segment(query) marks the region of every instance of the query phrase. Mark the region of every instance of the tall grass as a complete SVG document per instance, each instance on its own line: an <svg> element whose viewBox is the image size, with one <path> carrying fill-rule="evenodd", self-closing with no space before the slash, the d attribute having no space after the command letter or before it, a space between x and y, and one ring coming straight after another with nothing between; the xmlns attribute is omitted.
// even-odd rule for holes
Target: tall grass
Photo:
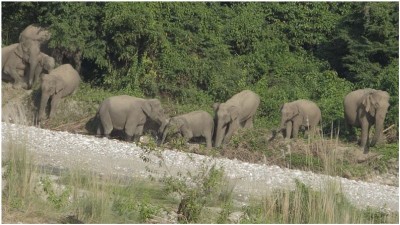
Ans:
<svg viewBox="0 0 400 225"><path fill-rule="evenodd" d="M243 208L246 214L242 221L244 223L294 223L298 224L311 223L398 223L399 218L397 213L386 213L369 208L363 210L356 207L348 201L342 192L339 180L334 180L327 178L322 186L317 190L311 188L297 180L294 190L285 189L273 191L264 197L262 201L256 200L249 206ZM327 174L341 174L341 168L337 163L337 159L344 156L339 154L338 135L331 135L330 139L326 139L322 137L312 138L308 137L307 144L304 148L306 155L318 155L320 160L315 166L315 161L306 159L305 165L311 170L316 166L322 166L322 173ZM296 145L300 140L292 142L289 146Z"/></svg>
<svg viewBox="0 0 400 225"><path fill-rule="evenodd" d="M233 192L223 180L223 173L214 167L208 168L198 175L188 173L185 179L197 185L193 186L182 183L182 179L166 179L161 183L144 180L133 180L122 177L103 175L78 168L62 171L46 170L34 164L34 159L27 150L23 134L18 134L20 142L6 141L3 145L3 193L2 198L3 208L3 222L50 223L70 222L101 223L139 223L152 222L163 212L180 212L184 218L171 221L164 218L160 221L167 223L176 222L189 223L200 222L211 223L221 223L230 222L229 217L230 213L238 211L244 212L240 222L245 223L398 223L398 213L384 213L372 209L362 210L355 207L347 200L341 191L340 183L327 180L325 185L316 191L298 181L294 190L285 189L272 191L261 199L254 200L249 206L241 208L233 204ZM322 160L318 162L318 166L322 165L324 172L330 173L338 170L334 161L337 148L334 140L326 140L322 138L316 138L307 140L308 154L319 154ZM311 159L306 166L313 167L315 162ZM215 191L222 186L228 189L224 191ZM177 191L180 198L169 194ZM16 139L10 134L2 134L9 135L9 140ZM220 208L219 212L214 212L213 208ZM18 217L9 216L18 214Z"/></svg>

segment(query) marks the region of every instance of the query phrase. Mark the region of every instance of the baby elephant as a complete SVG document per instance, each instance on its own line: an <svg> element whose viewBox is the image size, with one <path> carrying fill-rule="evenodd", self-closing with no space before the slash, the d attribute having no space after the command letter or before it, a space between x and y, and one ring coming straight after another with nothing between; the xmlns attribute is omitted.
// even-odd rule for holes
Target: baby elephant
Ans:
<svg viewBox="0 0 400 225"><path fill-rule="evenodd" d="M301 100L294 101L289 103L285 103L281 108L281 120L280 131L286 130L285 138L297 138L298 132L300 127L305 127L308 131L308 129L313 133L321 119L321 112L318 106L312 101L306 100L301 99Z"/></svg>
<svg viewBox="0 0 400 225"><path fill-rule="evenodd" d="M167 135L169 134L173 134L180 133L187 141L193 137L204 137L206 140L207 149L212 147L212 139L214 128L214 122L212 116L208 112L202 111L195 111L189 113L173 117L169 121L166 126L164 130L162 139L160 144L163 144Z"/></svg>
<svg viewBox="0 0 400 225"><path fill-rule="evenodd" d="M41 85L41 98L39 112L39 119L45 119L45 109L47 105L49 99L51 96L51 105L49 117L50 118L54 115L57 106L60 100L65 97L73 94L77 89L79 85L81 80L79 75L77 71L69 64L64 64L52 70L49 74L44 74Z"/></svg>

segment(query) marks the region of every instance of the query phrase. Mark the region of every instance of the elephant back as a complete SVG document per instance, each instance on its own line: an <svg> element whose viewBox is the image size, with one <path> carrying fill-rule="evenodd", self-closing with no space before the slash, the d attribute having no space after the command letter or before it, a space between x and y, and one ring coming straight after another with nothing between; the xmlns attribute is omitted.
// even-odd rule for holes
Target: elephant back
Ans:
<svg viewBox="0 0 400 225"><path fill-rule="evenodd" d="M296 104L300 109L300 110L302 114L303 112L305 121L303 121L303 125L304 124L310 123L311 126L313 126L317 125L321 118L321 111L317 104L315 102L308 100L304 99L300 99L293 102L292 103Z"/></svg>
<svg viewBox="0 0 400 225"><path fill-rule="evenodd" d="M4 67L5 63L6 62L10 55L11 54L13 54L17 48L19 44L20 43L14 43L16 44L12 44L8 46L3 47L2 50L2 68Z"/></svg>
<svg viewBox="0 0 400 225"><path fill-rule="evenodd" d="M189 113L178 116L179 117L185 118L190 125L190 126L197 127L201 127L205 125L203 124L208 124L208 126L211 122L212 124L214 123L213 118L208 112L201 110L197 110L199 111L194 111Z"/></svg>
<svg viewBox="0 0 400 225"><path fill-rule="evenodd" d="M260 101L260 97L255 93L249 90L245 90L241 92L236 94L229 99L225 104L235 106L239 109L239 113L244 120L252 116L256 113L257 108L259 107Z"/></svg>
<svg viewBox="0 0 400 225"><path fill-rule="evenodd" d="M77 71L69 64L63 64L52 70L49 75L52 76L56 77L63 80L66 84L65 91L66 94L71 94L79 85L81 81L81 79Z"/></svg>

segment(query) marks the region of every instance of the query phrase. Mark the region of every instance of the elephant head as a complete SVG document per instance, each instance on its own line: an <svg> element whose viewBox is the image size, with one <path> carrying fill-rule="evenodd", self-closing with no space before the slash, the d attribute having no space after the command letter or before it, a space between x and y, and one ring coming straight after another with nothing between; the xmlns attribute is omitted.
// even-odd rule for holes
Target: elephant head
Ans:
<svg viewBox="0 0 400 225"><path fill-rule="evenodd" d="M160 134L166 125L167 121L167 120L160 102L158 99L148 99L150 100L145 100L144 104L142 106L143 112L151 119L156 122L160 125L159 132Z"/></svg>
<svg viewBox="0 0 400 225"><path fill-rule="evenodd" d="M219 147L223 142L227 133L227 132L231 132L236 130L239 126L239 120L238 122L239 112L237 106L232 105L224 103L214 103L213 108L214 108L215 116L215 121L217 125L216 127L215 142L215 147Z"/></svg>
<svg viewBox="0 0 400 225"><path fill-rule="evenodd" d="M389 107L390 106L389 101L390 96L386 91L374 90L364 95L362 101L362 107L367 115L367 119L371 122L371 124L375 123L375 133L371 141L370 146L374 146L378 141L383 130L384 125L384 121Z"/></svg>
<svg viewBox="0 0 400 225"><path fill-rule="evenodd" d="M185 134L187 134L190 132L187 120L181 117L173 117L167 121L167 125L165 127L160 144L161 145L163 144L167 136L167 135L171 134L173 135L179 133L183 134L183 136L189 136Z"/></svg>
<svg viewBox="0 0 400 225"><path fill-rule="evenodd" d="M20 44L16 50L16 54L23 55L23 58L30 66L28 77L28 86L31 87L32 85L36 68L39 62L40 48L42 44L50 39L50 33L47 29L34 25L30 25L22 31L19 37L19 42Z"/></svg>
<svg viewBox="0 0 400 225"><path fill-rule="evenodd" d="M42 57L41 55L40 60L39 62L43 69L45 69L48 73L55 68L55 60L54 58L43 53L41 53Z"/></svg>
<svg viewBox="0 0 400 225"><path fill-rule="evenodd" d="M53 96L57 94L63 90L65 86L65 82L63 80L51 75L45 74L42 81L41 88L41 98L39 112L39 119L44 119L45 115L45 109L50 96Z"/></svg>
<svg viewBox="0 0 400 225"><path fill-rule="evenodd" d="M286 103L285 104L284 103L280 109L281 115L280 131L281 130L285 129L286 123L289 121L293 120L293 118L300 114L300 110L296 104Z"/></svg>
<svg viewBox="0 0 400 225"><path fill-rule="evenodd" d="M55 67L55 62L54 58L43 53L40 53L39 57L39 61L35 71L34 78L34 83L39 83L40 77L44 69L47 73L50 73Z"/></svg>

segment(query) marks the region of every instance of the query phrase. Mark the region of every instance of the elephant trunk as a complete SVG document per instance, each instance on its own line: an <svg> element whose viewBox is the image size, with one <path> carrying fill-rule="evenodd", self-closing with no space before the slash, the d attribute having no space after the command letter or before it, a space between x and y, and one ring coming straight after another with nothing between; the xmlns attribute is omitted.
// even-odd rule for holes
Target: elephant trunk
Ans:
<svg viewBox="0 0 400 225"><path fill-rule="evenodd" d="M281 121L281 125L279 127L279 131L283 130L284 128L285 130L285 126L286 122L285 118L282 117Z"/></svg>
<svg viewBox="0 0 400 225"><path fill-rule="evenodd" d="M40 47L35 45L32 45L29 54L29 66L28 83L28 87L29 89L32 87L35 74L36 70L36 68L39 62L38 59L38 55L40 52Z"/></svg>
<svg viewBox="0 0 400 225"><path fill-rule="evenodd" d="M177 133L177 131L175 127L169 123L168 122L164 130L163 131L161 141L160 140L159 145L162 145L165 141L166 137L170 134L173 135Z"/></svg>
<svg viewBox="0 0 400 225"><path fill-rule="evenodd" d="M217 130L216 130L215 147L217 147L221 146L225 133L226 129L226 125L225 127L222 123L218 123Z"/></svg>
<svg viewBox="0 0 400 225"><path fill-rule="evenodd" d="M276 131L279 132L280 132L286 128L286 119L282 117L280 124L280 126L278 130Z"/></svg>
<svg viewBox="0 0 400 225"><path fill-rule="evenodd" d="M168 124L168 119L163 119L162 121L161 119L161 124L159 128L158 133L161 134L163 133L165 129L167 124Z"/></svg>
<svg viewBox="0 0 400 225"><path fill-rule="evenodd" d="M375 118L375 132L370 144L370 146L375 146L375 145L378 141L382 133L384 125L384 121L386 113L387 112L378 112Z"/></svg>

